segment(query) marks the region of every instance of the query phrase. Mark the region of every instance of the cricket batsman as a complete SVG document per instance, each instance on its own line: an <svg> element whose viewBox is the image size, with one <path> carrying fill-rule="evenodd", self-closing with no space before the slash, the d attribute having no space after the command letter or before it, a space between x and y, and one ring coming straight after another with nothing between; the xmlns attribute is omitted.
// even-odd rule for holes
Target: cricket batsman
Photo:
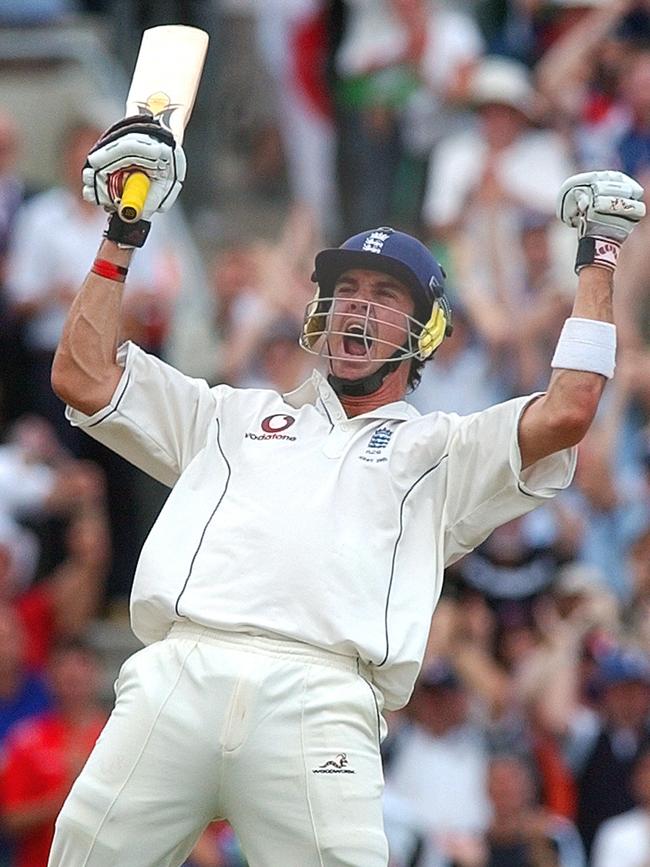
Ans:
<svg viewBox="0 0 650 867"><path fill-rule="evenodd" d="M382 824L380 742L386 730L381 712L406 704L418 674L445 567L473 549L497 526L541 505L571 482L577 445L588 430L615 364L616 332L612 315L612 282L621 245L645 212L640 185L620 172L596 171L570 177L559 191L558 217L576 229L578 283L573 311L560 336L546 393L523 396L466 417L435 412L422 416L404 401L405 392L453 329L443 272L425 245L387 226L364 231L315 258L316 298L307 306L301 344L328 361L328 376L317 373L291 394L216 385L190 378L132 344L118 345L122 293L133 251L144 242L158 202L169 208L182 184L184 158L173 140L152 136L146 122L134 117L96 143L84 172L84 195L111 214L95 261L72 306L51 372L54 390L68 403L68 420L172 489L142 549L131 596L132 628L146 646L126 661L118 676L114 711L59 815L49 867L178 867L208 823L219 817L231 822L251 867L387 867L388 855ZM116 214L121 189L114 173L136 166L151 176L151 192L142 222L126 225Z"/></svg>

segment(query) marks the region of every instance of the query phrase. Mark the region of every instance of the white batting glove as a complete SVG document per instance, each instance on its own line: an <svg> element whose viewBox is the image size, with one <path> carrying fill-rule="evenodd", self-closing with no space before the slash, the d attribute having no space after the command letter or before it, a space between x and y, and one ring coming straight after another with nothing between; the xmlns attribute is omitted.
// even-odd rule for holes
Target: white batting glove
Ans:
<svg viewBox="0 0 650 867"><path fill-rule="evenodd" d="M615 270L620 247L635 226L646 214L646 206L641 200L645 191L634 179L619 171L593 171L574 175L565 181L559 191L557 202L557 216L568 225L577 229L579 241L576 263L576 272L586 265L592 264Z"/></svg>
<svg viewBox="0 0 650 867"><path fill-rule="evenodd" d="M113 126L103 135L88 155L86 165L82 173L82 195L85 200L104 207L108 212L115 212L119 204L124 184L129 174L134 171L143 171L151 181L141 219L149 220L154 213L167 211L175 201L182 187L186 171L186 159L182 148L174 142L173 135L147 114L124 119Z"/></svg>

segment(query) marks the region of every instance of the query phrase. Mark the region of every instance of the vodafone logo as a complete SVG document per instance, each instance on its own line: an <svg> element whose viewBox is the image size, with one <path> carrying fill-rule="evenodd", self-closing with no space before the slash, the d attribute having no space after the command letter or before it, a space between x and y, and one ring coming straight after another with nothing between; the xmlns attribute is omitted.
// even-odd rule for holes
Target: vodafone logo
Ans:
<svg viewBox="0 0 650 867"><path fill-rule="evenodd" d="M293 425L295 421L295 418L287 415L277 414L265 418L261 424L262 430L267 433L278 433L287 429Z"/></svg>
<svg viewBox="0 0 650 867"><path fill-rule="evenodd" d="M295 418L291 416L283 414L274 414L263 419L261 423L261 428L264 433L257 433L247 432L244 439L257 440L282 440L294 442L297 437L283 433L294 424Z"/></svg>

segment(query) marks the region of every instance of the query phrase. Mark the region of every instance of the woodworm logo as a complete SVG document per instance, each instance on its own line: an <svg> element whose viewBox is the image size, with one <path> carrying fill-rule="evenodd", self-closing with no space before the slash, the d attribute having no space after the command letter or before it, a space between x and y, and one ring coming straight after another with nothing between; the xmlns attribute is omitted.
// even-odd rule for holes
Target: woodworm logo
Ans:
<svg viewBox="0 0 650 867"><path fill-rule="evenodd" d="M317 768L312 770L312 773L317 774L355 774L354 770L348 767L349 762L346 753L340 753L333 760L329 760Z"/></svg>

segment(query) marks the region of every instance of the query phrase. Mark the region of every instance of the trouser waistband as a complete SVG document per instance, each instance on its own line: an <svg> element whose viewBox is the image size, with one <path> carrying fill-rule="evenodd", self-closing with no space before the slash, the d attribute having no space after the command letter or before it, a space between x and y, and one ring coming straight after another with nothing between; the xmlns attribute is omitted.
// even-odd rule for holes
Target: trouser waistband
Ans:
<svg viewBox="0 0 650 867"><path fill-rule="evenodd" d="M172 624L165 638L192 638L198 641L228 647L238 647L245 650L299 659L313 663L325 665L358 674L368 681L372 681L371 667L364 662L357 656L345 655L289 638L273 637L266 635L255 635L203 626L187 621L183 622L177 621Z"/></svg>

